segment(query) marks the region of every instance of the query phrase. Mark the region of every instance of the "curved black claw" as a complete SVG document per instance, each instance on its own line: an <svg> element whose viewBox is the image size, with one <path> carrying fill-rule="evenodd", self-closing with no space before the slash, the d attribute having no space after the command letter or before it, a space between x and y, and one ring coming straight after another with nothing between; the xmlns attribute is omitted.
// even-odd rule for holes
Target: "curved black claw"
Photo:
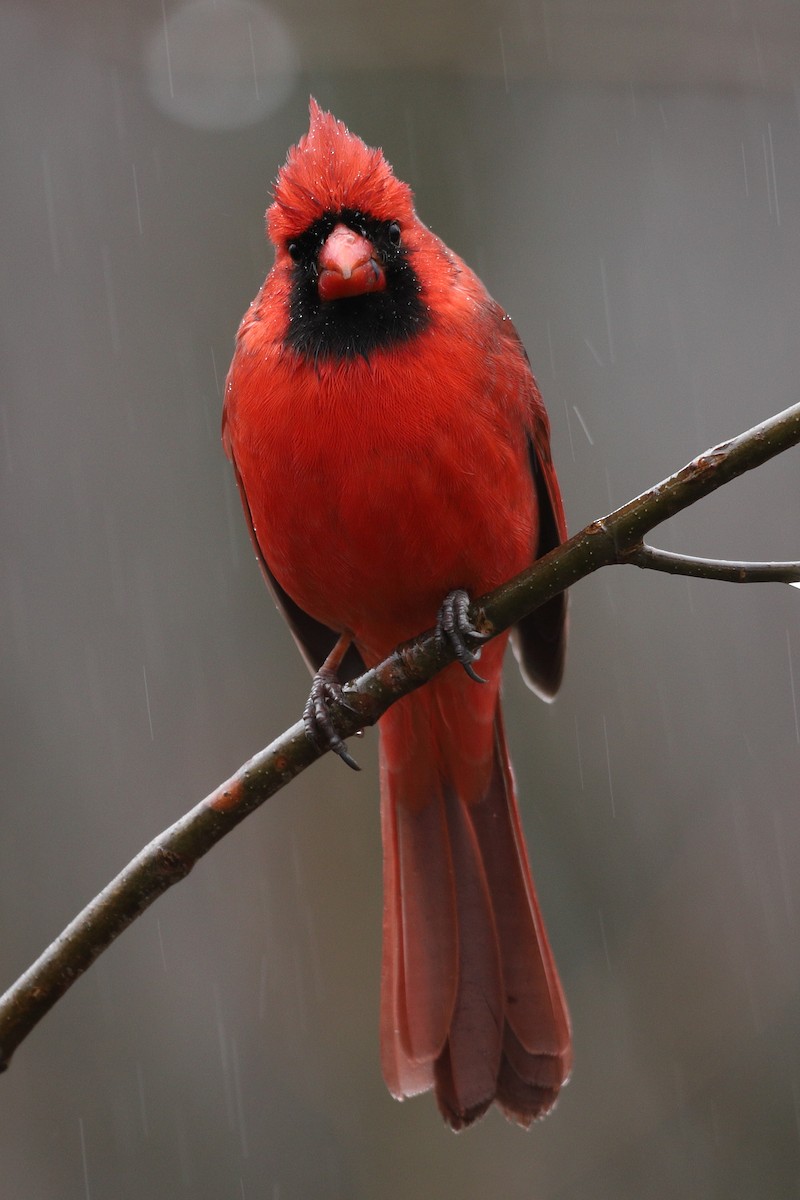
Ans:
<svg viewBox="0 0 800 1200"><path fill-rule="evenodd" d="M440 639L448 642L454 650L456 657L470 678L477 682L483 683L487 681L477 673L472 666L478 656L468 645L468 639L481 642L488 639L488 635L480 632L471 622L468 611L470 602L468 593L462 589L455 589L447 595L439 611L437 619L437 631Z"/></svg>
<svg viewBox="0 0 800 1200"><path fill-rule="evenodd" d="M349 708L340 682L335 671L323 665L314 677L310 693L303 712L303 720L307 737L317 745L333 751L353 770L360 771L359 765L349 753L345 742L335 730L330 714L330 706L332 702L342 704Z"/></svg>

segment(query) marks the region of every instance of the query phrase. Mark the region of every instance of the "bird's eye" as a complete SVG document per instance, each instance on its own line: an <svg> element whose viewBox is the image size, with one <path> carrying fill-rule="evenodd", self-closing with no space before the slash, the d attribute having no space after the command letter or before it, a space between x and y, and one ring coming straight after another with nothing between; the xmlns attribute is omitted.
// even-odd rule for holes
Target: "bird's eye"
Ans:
<svg viewBox="0 0 800 1200"><path fill-rule="evenodd" d="M389 239L393 245L399 245L401 234L401 229L399 223L393 220L388 227L388 233Z"/></svg>
<svg viewBox="0 0 800 1200"><path fill-rule="evenodd" d="M292 241L288 243L287 248L288 253L293 261L298 261L301 255L301 251L297 242Z"/></svg>

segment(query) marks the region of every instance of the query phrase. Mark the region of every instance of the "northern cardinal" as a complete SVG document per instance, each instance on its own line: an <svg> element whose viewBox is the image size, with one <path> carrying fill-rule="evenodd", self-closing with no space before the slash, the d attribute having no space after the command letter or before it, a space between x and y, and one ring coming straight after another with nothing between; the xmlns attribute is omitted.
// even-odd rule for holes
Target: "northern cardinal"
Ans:
<svg viewBox="0 0 800 1200"><path fill-rule="evenodd" d="M309 132L289 151L266 216L275 262L241 324L226 385L223 433L262 570L308 663L317 675L306 715L309 730L349 757L325 721L326 699L336 692L335 665L348 677L383 660L398 644L436 624L456 641L460 658L422 689L395 703L379 721L384 890L381 1042L383 1077L398 1099L434 1088L442 1116L456 1130L471 1124L496 1100L506 1116L525 1127L552 1107L572 1065L570 1021L531 879L501 716L499 690L507 633L483 646L478 664L484 681L473 679L466 603L515 575L566 537L564 511L549 446L549 422L524 350L509 318L462 260L418 219L409 187L396 178L381 151L369 147L311 99ZM534 691L550 699L562 680L567 604L560 595L521 622L512 634L523 674Z"/></svg>

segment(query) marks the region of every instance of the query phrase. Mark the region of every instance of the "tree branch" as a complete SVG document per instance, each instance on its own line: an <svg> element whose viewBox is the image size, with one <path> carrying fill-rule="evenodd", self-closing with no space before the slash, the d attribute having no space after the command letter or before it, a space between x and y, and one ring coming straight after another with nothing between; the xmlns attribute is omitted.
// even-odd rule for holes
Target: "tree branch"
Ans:
<svg viewBox="0 0 800 1200"><path fill-rule="evenodd" d="M0 999L0 1070L6 1068L15 1049L78 977L161 894L184 877L210 848L323 753L307 739L300 721L239 769L233 776L143 849L122 872L81 912L43 954ZM471 606L472 621L484 632L495 636L551 598L603 566L626 563L719 579L764 579L797 580L797 564L724 564L672 555L644 546L642 538L653 528L731 480L800 442L800 403L731 440L708 450L675 474L602 519L593 522L519 576ZM374 724L394 701L421 686L453 660L452 652L431 631L399 648L381 664L344 688L349 707L339 706L333 713L335 726L342 737L352 736L360 728Z"/></svg>

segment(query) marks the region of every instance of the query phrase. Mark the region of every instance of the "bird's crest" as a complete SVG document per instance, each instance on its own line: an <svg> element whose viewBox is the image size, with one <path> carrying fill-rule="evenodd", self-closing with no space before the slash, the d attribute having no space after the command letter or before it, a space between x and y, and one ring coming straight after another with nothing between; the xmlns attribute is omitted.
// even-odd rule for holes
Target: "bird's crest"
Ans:
<svg viewBox="0 0 800 1200"><path fill-rule="evenodd" d="M360 211L379 220L404 222L413 218L413 197L410 187L396 178L382 151L368 146L330 113L323 111L312 96L310 100L310 129L288 153L286 162L279 172L274 189L274 200L266 215L269 236L276 245L299 236L326 213L337 214L343 210Z"/></svg>

